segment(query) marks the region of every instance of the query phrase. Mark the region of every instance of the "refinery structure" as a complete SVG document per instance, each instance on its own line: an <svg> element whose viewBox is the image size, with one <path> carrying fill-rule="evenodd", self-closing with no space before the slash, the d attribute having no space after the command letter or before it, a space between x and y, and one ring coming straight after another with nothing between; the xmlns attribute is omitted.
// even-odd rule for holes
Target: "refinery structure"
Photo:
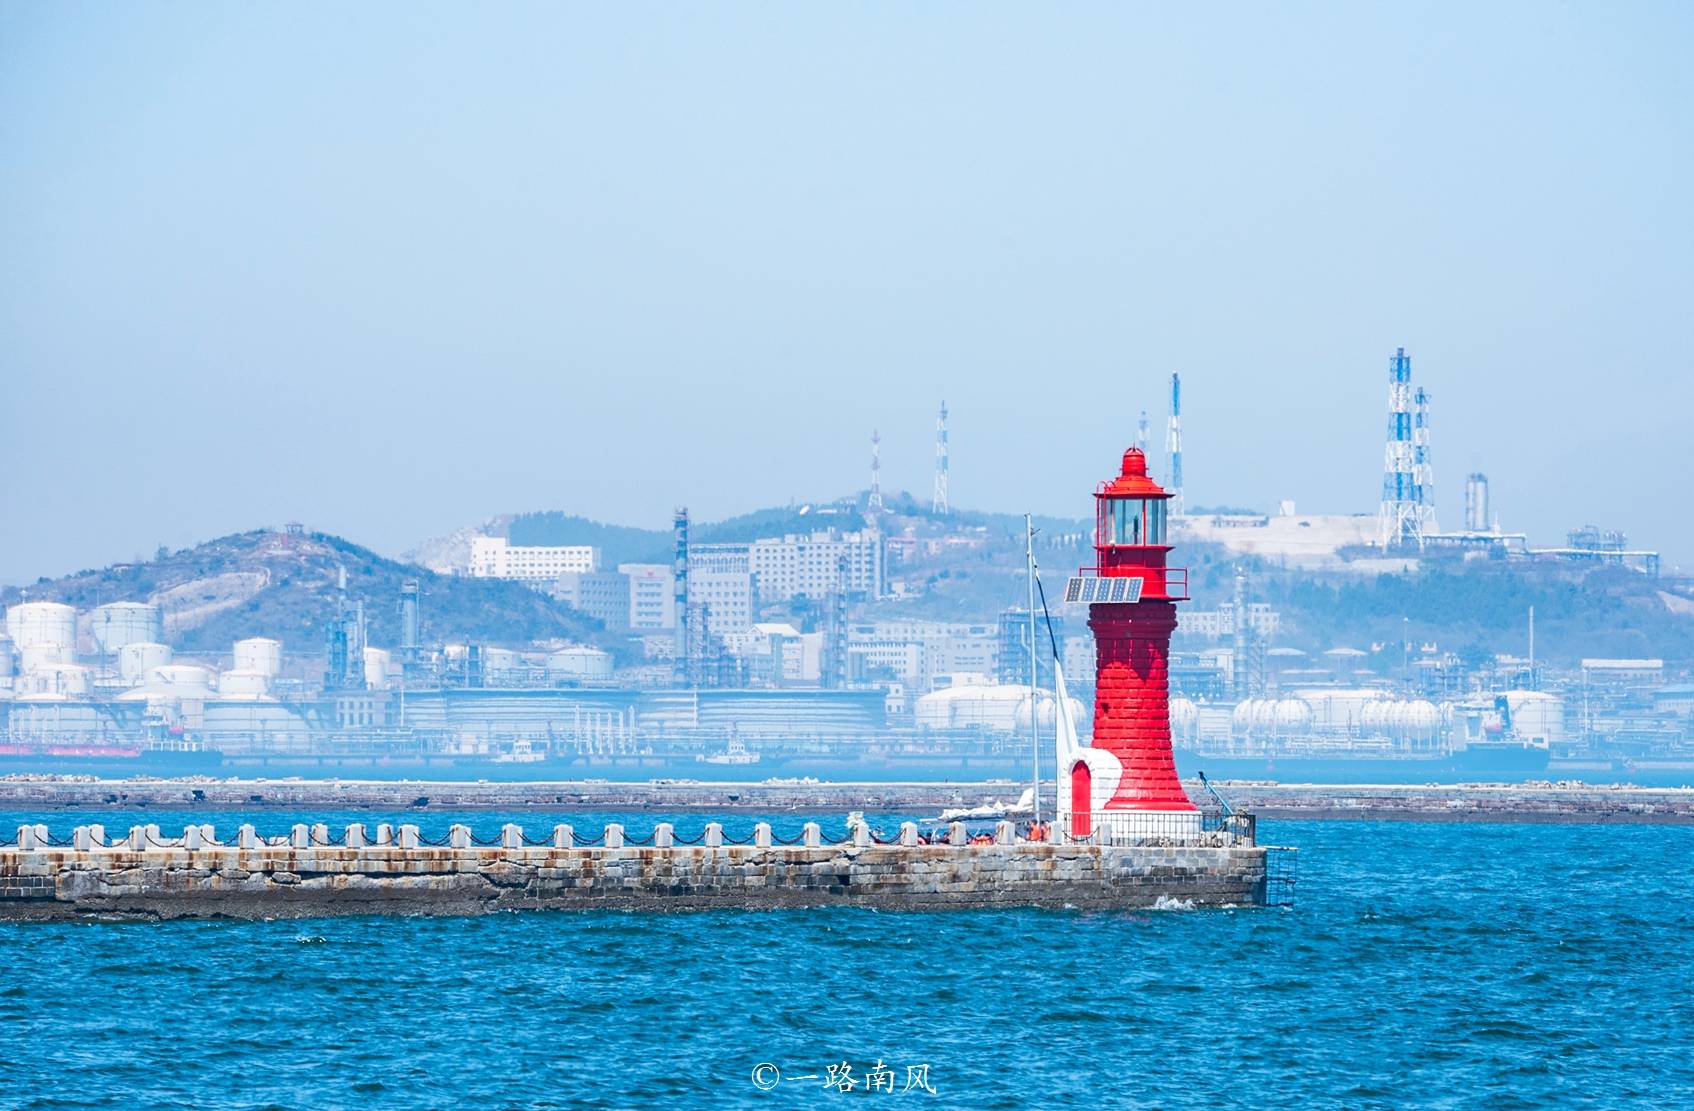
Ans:
<svg viewBox="0 0 1694 1111"><path fill-rule="evenodd" d="M225 647L178 652L175 635L192 618L180 589L79 608L36 596L9 605L0 650L0 771L133 767L235 773L416 775L447 767L493 776L975 778L1029 775L1031 738L1071 719L1096 739L1081 773L1048 767L1050 777L1092 776L1071 802L1093 813L1110 754L1121 778L1207 771L1214 775L1388 781L1639 772L1685 778L1694 770L1694 699L1663 659L1591 657L1563 670L1536 658L1530 613L1524 652L1463 661L1450 649L1417 643L1293 647L1288 616L1258 594L1255 566L1370 576L1440 559L1610 568L1656 580L1658 553L1631 548L1621 533L1579 521L1563 545L1539 548L1501 528L1484 473L1467 474L1454 531L1437 527L1429 393L1413 380L1411 357L1401 348L1389 358L1386 443L1376 513L1302 516L1289 501L1264 514L1195 509L1182 485L1182 378L1170 374L1163 484L1156 480L1143 411L1117 477L1097 491L1094 526L1047 529L1042 558L1068 561L1092 545L1095 563L1053 598L1033 652L1018 547L955 510L950 494L948 407L937 411L931 496L898 501L882 488L882 436L872 431L868 488L860 498L799 509L756 536L707 539L681 507L663 541L633 558L613 557L592 542L529 543L486 529L433 573L523 585L592 620L593 638L448 638L433 633L428 590L414 578L376 595L341 568L324 621L277 636L232 636ZM1160 673L1158 728L1174 742L1173 769L1138 765L1134 702L1095 676ZM972 611L944 615L923 602L968 566L1002 584ZM1164 558L1173 546L1239 562L1201 595ZM1069 596L1088 578L1137 584L1135 597ZM1052 655L1073 681L1076 698L1058 692ZM371 615L398 615L374 637Z"/></svg>

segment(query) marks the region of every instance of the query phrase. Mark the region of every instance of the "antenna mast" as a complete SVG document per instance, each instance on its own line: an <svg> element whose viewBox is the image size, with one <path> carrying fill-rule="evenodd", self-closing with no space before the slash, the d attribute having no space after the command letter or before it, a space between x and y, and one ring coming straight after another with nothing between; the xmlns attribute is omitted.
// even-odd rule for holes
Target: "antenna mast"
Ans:
<svg viewBox="0 0 1694 1111"><path fill-rule="evenodd" d="M1179 374L1173 373L1171 379L1170 416L1166 439L1166 448L1169 469L1168 480L1171 497L1169 501L1169 514L1173 517L1183 516L1184 504L1180 415L1181 403Z"/></svg>
<svg viewBox="0 0 1694 1111"><path fill-rule="evenodd" d="M885 508L880 487L880 436L878 431L873 429L870 439L871 447L871 480L870 491L867 502L867 512L872 513L882 512Z"/></svg>
<svg viewBox="0 0 1694 1111"><path fill-rule="evenodd" d="M939 516L950 513L948 482L948 452L947 409L943 400L939 413L937 425L936 458L932 511Z"/></svg>

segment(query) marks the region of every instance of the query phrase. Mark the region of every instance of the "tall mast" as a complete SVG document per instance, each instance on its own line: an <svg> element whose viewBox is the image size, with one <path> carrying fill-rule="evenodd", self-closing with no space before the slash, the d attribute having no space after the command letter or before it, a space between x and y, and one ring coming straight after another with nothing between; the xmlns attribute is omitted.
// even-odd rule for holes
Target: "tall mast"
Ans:
<svg viewBox="0 0 1694 1111"><path fill-rule="evenodd" d="M1037 707L1038 669L1036 644L1035 597L1035 563L1033 555L1033 533L1032 516L1026 512L1026 551L1028 634L1030 677L1030 726L1032 749L1032 781L1034 805L1034 820L1039 823L1041 814L1039 753L1040 747Z"/></svg>

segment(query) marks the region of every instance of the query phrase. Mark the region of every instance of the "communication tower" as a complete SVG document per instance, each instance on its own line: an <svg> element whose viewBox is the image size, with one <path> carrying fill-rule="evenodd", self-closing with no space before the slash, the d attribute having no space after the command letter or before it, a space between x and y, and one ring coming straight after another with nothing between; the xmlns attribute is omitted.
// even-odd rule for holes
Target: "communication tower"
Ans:
<svg viewBox="0 0 1694 1111"><path fill-rule="evenodd" d="M884 511L884 506L880 483L880 434L874 429L870 437L871 449L871 483L867 506L867 513L878 513Z"/></svg>
<svg viewBox="0 0 1694 1111"><path fill-rule="evenodd" d="M1181 402L1179 374L1173 373L1171 378L1170 414L1166 440L1166 448L1169 472L1167 477L1170 485L1169 511L1171 516L1183 516L1184 504L1180 415Z"/></svg>
<svg viewBox="0 0 1694 1111"><path fill-rule="evenodd" d="M940 409L937 424L936 459L932 511L938 515L944 515L950 512L948 483L949 458L948 453L947 409L943 401Z"/></svg>
<svg viewBox="0 0 1694 1111"><path fill-rule="evenodd" d="M1384 551L1413 544L1421 550L1427 535L1436 531L1432 504L1433 486L1430 468L1428 415L1429 395L1421 389L1414 396L1411 385L1411 361L1401 346L1389 362L1389 411L1382 497L1379 509L1378 542Z"/></svg>
<svg viewBox="0 0 1694 1111"><path fill-rule="evenodd" d="M691 652L688 580L689 560L689 513L687 507L677 507L673 519L674 542L673 589L675 616L675 630L673 664L674 674L678 681L685 684L689 681L691 669Z"/></svg>

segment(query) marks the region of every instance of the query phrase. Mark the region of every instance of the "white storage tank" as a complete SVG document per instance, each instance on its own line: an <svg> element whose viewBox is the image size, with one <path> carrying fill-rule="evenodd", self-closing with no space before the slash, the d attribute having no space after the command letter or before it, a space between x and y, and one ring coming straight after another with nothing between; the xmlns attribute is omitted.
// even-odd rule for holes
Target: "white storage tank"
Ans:
<svg viewBox="0 0 1694 1111"><path fill-rule="evenodd" d="M1237 735L1248 735L1252 730L1252 723L1254 700L1243 700L1234 707L1231 716L1231 724L1233 733Z"/></svg>
<svg viewBox="0 0 1694 1111"><path fill-rule="evenodd" d="M66 699L87 697L91 688L90 673L87 667L75 664L55 664L45 668L24 673L17 681L16 691L18 698Z"/></svg>
<svg viewBox="0 0 1694 1111"><path fill-rule="evenodd" d="M1441 711L1429 700L1415 700L1405 704L1402 714L1401 728L1403 735L1410 739L1427 741L1435 737L1441 718Z"/></svg>
<svg viewBox="0 0 1694 1111"><path fill-rule="evenodd" d="M367 646L364 650L363 665L366 686L372 689L382 689L386 688L393 673L392 653L385 649Z"/></svg>
<svg viewBox="0 0 1694 1111"><path fill-rule="evenodd" d="M11 678L16 668L16 654L12 642L9 637L0 637L0 683L3 683Z"/></svg>
<svg viewBox="0 0 1694 1111"><path fill-rule="evenodd" d="M1374 736L1386 734L1390 726L1394 704L1388 701L1366 702L1359 711L1356 724L1365 735Z"/></svg>
<svg viewBox="0 0 1694 1111"><path fill-rule="evenodd" d="M173 657L171 647L161 643L130 643L118 649L118 671L120 679L127 685L134 685L143 681L151 669L170 665Z"/></svg>
<svg viewBox="0 0 1694 1111"><path fill-rule="evenodd" d="M1534 691L1509 691L1504 694L1510 712L1512 731L1519 739L1541 743L1563 740L1564 735L1564 704L1561 698L1544 692Z"/></svg>
<svg viewBox="0 0 1694 1111"><path fill-rule="evenodd" d="M1337 729L1359 729L1365 724L1366 707L1389 700L1383 691L1372 689L1350 689L1308 688L1292 692L1311 707L1314 725L1320 728ZM1383 710L1372 711L1372 721L1378 720Z"/></svg>
<svg viewBox="0 0 1694 1111"><path fill-rule="evenodd" d="M9 607L6 614L7 633L17 648L54 647L74 653L76 612L72 606L50 602L27 602Z"/></svg>
<svg viewBox="0 0 1694 1111"><path fill-rule="evenodd" d="M252 637L237 641L233 645L233 670L258 672L273 677L280 675L282 645L278 640L262 637Z"/></svg>
<svg viewBox="0 0 1694 1111"><path fill-rule="evenodd" d="M547 658L547 671L550 678L572 680L610 678L613 672L613 659L610 654L601 650L583 646L563 649L550 653Z"/></svg>
<svg viewBox="0 0 1694 1111"><path fill-rule="evenodd" d="M919 728L940 730L974 726L983 726L1010 731L1017 706L1028 697L1027 689L1021 686L972 686L947 687L921 696L914 704L915 721Z"/></svg>
<svg viewBox="0 0 1694 1111"><path fill-rule="evenodd" d="M1279 734L1291 736L1302 735L1310 730L1312 721L1312 710L1302 699L1286 698L1275 703L1274 724L1276 730Z"/></svg>
<svg viewBox="0 0 1694 1111"><path fill-rule="evenodd" d="M508 675L518 670L521 665L521 658L517 652L510 649L495 647L485 647L481 655L484 674L488 676L499 675Z"/></svg>
<svg viewBox="0 0 1694 1111"><path fill-rule="evenodd" d="M43 671L59 665L67 665L75 662L74 650L70 646L47 645L22 646L18 650L18 668L19 672Z"/></svg>
<svg viewBox="0 0 1694 1111"><path fill-rule="evenodd" d="M269 697L271 676L264 672L253 670L231 670L221 673L218 682L219 697L223 699L259 699Z"/></svg>
<svg viewBox="0 0 1694 1111"><path fill-rule="evenodd" d="M192 699L191 691L210 691L217 686L217 673L199 664L165 664L146 673L146 686L153 688L168 688L175 693L179 691Z"/></svg>
<svg viewBox="0 0 1694 1111"><path fill-rule="evenodd" d="M1198 707L1192 700L1180 697L1170 698L1169 709L1173 737L1185 740L1192 740L1196 737L1199 718Z"/></svg>
<svg viewBox="0 0 1694 1111"><path fill-rule="evenodd" d="M123 700L136 700L155 699L164 700L203 699L215 696L216 675L211 669L198 665L173 663L152 668L145 674L142 684L118 697Z"/></svg>
<svg viewBox="0 0 1694 1111"><path fill-rule="evenodd" d="M1053 733L1057 725L1057 698L1051 691L1039 690L1035 699L1037 720L1036 729L1045 736ZM1020 704L1014 716L1014 730L1019 733L1027 733L1030 729L1030 699L1025 698ZM1071 697L1070 703L1073 720L1080 730L1085 720L1083 704L1078 700Z"/></svg>
<svg viewBox="0 0 1694 1111"><path fill-rule="evenodd" d="M1017 733L1027 732L1029 727L1031 694L1029 686L1015 684L968 684L943 688L920 697L914 707L916 724L923 729L978 729L990 732ZM1053 705L1050 693L1037 691L1037 699L1045 695L1046 706L1038 712L1038 720L1051 720Z"/></svg>
<svg viewBox="0 0 1694 1111"><path fill-rule="evenodd" d="M159 606L138 602L116 602L97 607L90 613L90 630L96 651L102 655L114 653L130 643L152 643L162 640L162 616Z"/></svg>

